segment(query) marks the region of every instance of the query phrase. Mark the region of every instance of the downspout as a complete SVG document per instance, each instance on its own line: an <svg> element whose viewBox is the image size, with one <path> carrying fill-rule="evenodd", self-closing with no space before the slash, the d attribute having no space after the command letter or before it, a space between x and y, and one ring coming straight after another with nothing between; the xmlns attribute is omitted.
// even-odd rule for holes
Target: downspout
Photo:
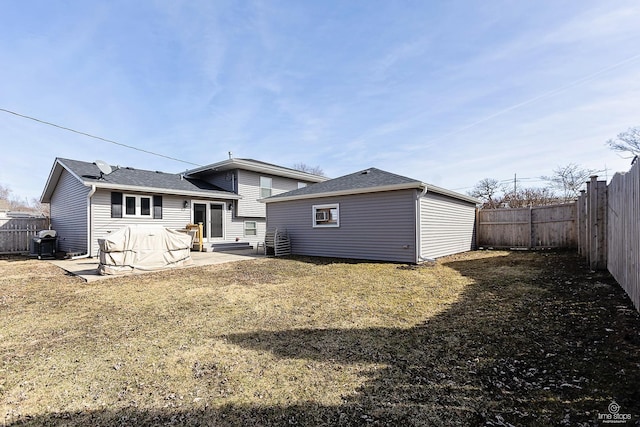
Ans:
<svg viewBox="0 0 640 427"><path fill-rule="evenodd" d="M422 262L431 261L436 261L433 259L423 257L421 251L421 245L422 241L421 234L421 199L426 195L428 191L427 184L421 184L424 186L422 192L417 196L416 201L416 224L415 228L416 232L416 259L418 263Z"/></svg>
<svg viewBox="0 0 640 427"><path fill-rule="evenodd" d="M91 184L91 188L87 196L87 253L84 255L82 255L71 257L72 260L87 258L91 257L91 250L92 242L91 235L92 237L91 220L91 198L96 191L96 186Z"/></svg>
<svg viewBox="0 0 640 427"><path fill-rule="evenodd" d="M236 179L235 181L236 170L232 171L232 192L238 194L238 193L236 190L235 185ZM237 205L237 203L233 201L232 202L232 207L233 205L236 209L233 209L232 214L232 221L235 216L236 218Z"/></svg>

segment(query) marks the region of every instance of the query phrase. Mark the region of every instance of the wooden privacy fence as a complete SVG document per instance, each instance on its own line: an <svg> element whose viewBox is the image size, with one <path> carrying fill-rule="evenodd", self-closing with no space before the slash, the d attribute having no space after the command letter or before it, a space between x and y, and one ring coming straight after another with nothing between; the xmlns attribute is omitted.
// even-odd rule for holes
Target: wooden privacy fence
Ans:
<svg viewBox="0 0 640 427"><path fill-rule="evenodd" d="M8 254L29 252L31 239L36 235L37 231L49 228L49 220L46 218L9 218L7 219L0 219L0 253L4 254Z"/></svg>
<svg viewBox="0 0 640 427"><path fill-rule="evenodd" d="M508 248L577 248L576 219L576 207L574 203L526 208L478 210L477 223L477 247Z"/></svg>
<svg viewBox="0 0 640 427"><path fill-rule="evenodd" d="M628 173L616 173L608 185L603 181L597 181L597 177L592 177L585 192L578 199L579 211L583 213L585 219L580 222L580 232L585 236L580 239L579 252L587 258L592 268L606 268L626 292L636 308L640 311L640 170L640 162L636 162Z"/></svg>
<svg viewBox="0 0 640 427"><path fill-rule="evenodd" d="M607 221L608 203L607 199L608 189L605 181L598 181L597 176L593 176L587 184L587 191L582 191L577 201L578 227L578 250L579 254L586 258L591 269L607 269Z"/></svg>

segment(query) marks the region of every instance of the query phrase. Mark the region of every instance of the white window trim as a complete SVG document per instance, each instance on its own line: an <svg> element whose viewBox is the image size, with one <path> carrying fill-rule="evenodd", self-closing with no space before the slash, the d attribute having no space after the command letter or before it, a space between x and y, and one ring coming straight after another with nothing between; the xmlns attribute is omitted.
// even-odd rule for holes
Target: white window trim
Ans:
<svg viewBox="0 0 640 427"><path fill-rule="evenodd" d="M146 218L153 219L153 196L142 195L136 194L129 194L123 193L122 213L122 217L135 218ZM141 210L141 198L145 198L149 199L149 207L150 205L149 215L142 215ZM127 214L127 197L131 197L135 198L135 214Z"/></svg>
<svg viewBox="0 0 640 427"><path fill-rule="evenodd" d="M340 212L339 203L334 203L334 204L312 205L312 224L313 228L336 228L340 227ZM317 210L321 210L322 209L336 209L337 220L335 224L316 224L316 214Z"/></svg>
<svg viewBox="0 0 640 427"><path fill-rule="evenodd" d="M244 221L244 225L243 230L244 237L248 237L257 236L258 232L258 225L257 221ZM254 230L255 232L255 234L247 234L247 230ZM248 229L247 224L251 223L255 225L254 226L253 228L249 228Z"/></svg>
<svg viewBox="0 0 640 427"><path fill-rule="evenodd" d="M226 240L227 224L227 213L229 210L226 202L197 199L191 199L189 203L190 215L190 222L194 224L194 204L202 204L206 205L206 213L205 218L207 233L203 238L205 243ZM222 237L211 237L211 225L212 227L211 208L212 203L213 204L222 206L222 212L223 216L222 221Z"/></svg>
<svg viewBox="0 0 640 427"><path fill-rule="evenodd" d="M260 196L261 200L263 198L269 197L273 195L273 178L271 177L264 176L260 176L259 180ZM269 190L269 196L263 196L263 190ZM269 184L269 186L263 186L263 180L268 180Z"/></svg>

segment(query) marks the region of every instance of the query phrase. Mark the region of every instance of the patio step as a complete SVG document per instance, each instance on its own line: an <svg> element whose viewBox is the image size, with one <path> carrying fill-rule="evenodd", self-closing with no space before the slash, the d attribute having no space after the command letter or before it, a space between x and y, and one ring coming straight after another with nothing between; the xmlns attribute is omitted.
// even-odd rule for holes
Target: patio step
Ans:
<svg viewBox="0 0 640 427"><path fill-rule="evenodd" d="M237 251L242 250L253 249L253 246L248 242L231 242L227 243L212 243L204 245L207 252L212 251L218 252L231 251Z"/></svg>

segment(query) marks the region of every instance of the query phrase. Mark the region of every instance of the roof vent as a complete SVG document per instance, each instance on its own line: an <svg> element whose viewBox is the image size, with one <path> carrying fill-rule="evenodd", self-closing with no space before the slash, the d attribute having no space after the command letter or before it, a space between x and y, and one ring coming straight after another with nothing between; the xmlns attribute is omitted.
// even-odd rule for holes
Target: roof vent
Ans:
<svg viewBox="0 0 640 427"><path fill-rule="evenodd" d="M370 170L368 169L363 171L360 173L363 175L369 174L370 172Z"/></svg>

